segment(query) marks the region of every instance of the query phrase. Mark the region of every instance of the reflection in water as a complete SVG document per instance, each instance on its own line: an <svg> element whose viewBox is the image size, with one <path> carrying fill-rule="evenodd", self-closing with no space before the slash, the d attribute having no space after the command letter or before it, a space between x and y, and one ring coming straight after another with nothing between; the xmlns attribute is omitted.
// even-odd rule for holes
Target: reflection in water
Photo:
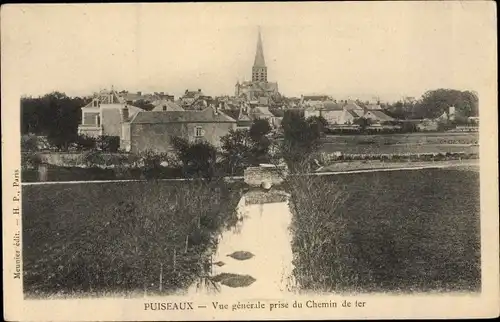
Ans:
<svg viewBox="0 0 500 322"><path fill-rule="evenodd" d="M248 191L241 199L237 207L239 221L235 228L223 232L219 239L217 248L212 257L212 263L209 276L191 286L187 294L231 294L245 296L255 295L260 297L264 294L268 296L280 296L284 292L291 292L294 288L291 243L291 237L289 228L291 221L291 214L288 202L289 195L282 191L266 191L258 189Z"/></svg>

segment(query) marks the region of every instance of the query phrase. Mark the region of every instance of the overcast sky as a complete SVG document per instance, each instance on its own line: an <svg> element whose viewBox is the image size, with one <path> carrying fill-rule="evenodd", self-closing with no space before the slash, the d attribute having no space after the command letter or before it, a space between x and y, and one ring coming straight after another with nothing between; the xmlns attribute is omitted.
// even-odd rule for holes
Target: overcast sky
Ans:
<svg viewBox="0 0 500 322"><path fill-rule="evenodd" d="M322 3L144 4L47 5L43 6L2 7L2 51L7 49L3 62L15 69L21 93L34 96L56 90L72 95L86 95L103 88L127 89L131 91L164 91L178 96L186 89L201 89L209 95L233 94L235 81L250 78L257 38L257 26L261 26L269 81L277 81L281 93L288 96L323 92L336 98L359 97L367 100L377 95L386 100L397 99L404 95L417 97L427 90L442 87L473 90L483 80L486 69L495 57L495 36L493 29L496 25L494 7L485 3L449 2L398 2Z"/></svg>

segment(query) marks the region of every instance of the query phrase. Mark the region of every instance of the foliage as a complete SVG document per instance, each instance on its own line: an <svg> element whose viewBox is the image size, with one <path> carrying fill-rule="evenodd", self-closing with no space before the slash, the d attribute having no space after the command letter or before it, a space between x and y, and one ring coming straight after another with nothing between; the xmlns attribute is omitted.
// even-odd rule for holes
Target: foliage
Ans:
<svg viewBox="0 0 500 322"><path fill-rule="evenodd" d="M97 185L88 184L63 187L59 185L45 186L30 186L23 190L23 240L24 290L28 296L63 294L95 295L153 293L163 294L187 287L208 274L209 253L215 246L218 234L224 226L236 223L235 207L241 196L239 190L223 182L206 183L198 181L177 183L149 182L105 183Z"/></svg>
<svg viewBox="0 0 500 322"><path fill-rule="evenodd" d="M38 137L35 135L29 134L27 135L22 135L21 138L21 151L26 152L31 151L29 152L38 151Z"/></svg>
<svg viewBox="0 0 500 322"><path fill-rule="evenodd" d="M151 103L151 101L143 99L140 99L130 103L132 105L136 107L140 108L144 110L149 111L153 110L155 106Z"/></svg>
<svg viewBox="0 0 500 322"><path fill-rule="evenodd" d="M224 165L230 175L233 175L242 171L247 167L252 164L251 145L252 145L248 129L240 129L238 130L230 130L229 133L221 138L221 146Z"/></svg>
<svg viewBox="0 0 500 322"><path fill-rule="evenodd" d="M464 117L474 116L478 116L478 98L476 94L470 91L462 91L450 89L438 89L434 90L428 91L422 96L421 100L417 106L414 117L419 118L435 118L440 116L443 112L448 111L449 106L455 106L456 110L456 113Z"/></svg>
<svg viewBox="0 0 500 322"><path fill-rule="evenodd" d="M288 164L288 168L293 172L301 172L309 170L312 154L319 150L321 144L320 141L321 134L318 130L317 122L313 121L308 122L303 115L296 113L290 113L288 110L285 114L281 125L284 132L284 139L281 146L281 152L282 156Z"/></svg>
<svg viewBox="0 0 500 322"><path fill-rule="evenodd" d="M86 135L78 135L76 142L75 141L76 147L80 150L91 150L96 148L96 138Z"/></svg>
<svg viewBox="0 0 500 322"><path fill-rule="evenodd" d="M96 141L96 147L102 151L111 152L117 152L119 148L120 144L120 137L118 136L99 136Z"/></svg>
<svg viewBox="0 0 500 322"><path fill-rule="evenodd" d="M89 100L77 97L68 97L65 93L53 92L37 98L29 97L23 97L21 100L21 131L23 134L30 133L41 135L46 135L50 143L60 149L68 148L69 144L77 140L77 129L81 119L81 109Z"/></svg>
<svg viewBox="0 0 500 322"><path fill-rule="evenodd" d="M371 125L372 123L371 119L366 118L362 117L361 117L354 120L353 123L360 126L361 130L361 131L365 131L367 127Z"/></svg>
<svg viewBox="0 0 500 322"><path fill-rule="evenodd" d="M424 170L368 173L345 176L296 176L288 179L293 215L292 229L293 233L292 248L294 255L294 274L301 288L309 291L332 292L383 292L480 291L481 286L479 204L478 188L479 180L478 172L430 169Z"/></svg>
<svg viewBox="0 0 500 322"><path fill-rule="evenodd" d="M325 131L328 125L328 121L322 116L312 116L307 118L307 121L314 130L321 136L325 133Z"/></svg>
<svg viewBox="0 0 500 322"><path fill-rule="evenodd" d="M31 151L29 152L25 152L21 153L21 162L22 168L27 169L37 169L38 167L42 162L42 160L39 154Z"/></svg>
<svg viewBox="0 0 500 322"><path fill-rule="evenodd" d="M209 143L204 141L193 143L188 142L186 139L178 137L173 137L171 141L176 155L182 165L183 173L188 177L193 177L209 179L213 178L216 174L217 152L216 148Z"/></svg>
<svg viewBox="0 0 500 322"><path fill-rule="evenodd" d="M222 153L224 165L227 171L232 175L239 173L246 167L262 163L266 163L270 161L270 154L271 140L267 137L271 131L271 128L267 120L259 119L253 120L253 122L249 130L231 130L228 134L221 138L222 147Z"/></svg>
<svg viewBox="0 0 500 322"><path fill-rule="evenodd" d="M162 173L163 168L162 163L166 158L166 154L160 153L150 150L146 150L140 154L140 163L142 163L141 169L144 177L149 180L154 180L159 179Z"/></svg>

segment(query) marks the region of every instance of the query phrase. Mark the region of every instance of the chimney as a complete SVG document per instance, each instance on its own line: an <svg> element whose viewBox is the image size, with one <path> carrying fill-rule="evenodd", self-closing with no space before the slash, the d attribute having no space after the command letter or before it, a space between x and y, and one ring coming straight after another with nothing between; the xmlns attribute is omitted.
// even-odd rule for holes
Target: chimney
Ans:
<svg viewBox="0 0 500 322"><path fill-rule="evenodd" d="M126 105L122 108L121 113L121 119L122 123L125 123L129 121L129 110L127 105Z"/></svg>
<svg viewBox="0 0 500 322"><path fill-rule="evenodd" d="M140 91L138 91L137 94L138 96L142 96L142 92Z"/></svg>
<svg viewBox="0 0 500 322"><path fill-rule="evenodd" d="M198 92L201 93L201 89L198 89Z"/></svg>

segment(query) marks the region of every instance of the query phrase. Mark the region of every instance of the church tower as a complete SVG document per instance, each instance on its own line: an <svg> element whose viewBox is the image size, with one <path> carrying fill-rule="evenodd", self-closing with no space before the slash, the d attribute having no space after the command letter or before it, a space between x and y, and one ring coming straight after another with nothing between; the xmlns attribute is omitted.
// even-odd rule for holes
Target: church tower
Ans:
<svg viewBox="0 0 500 322"><path fill-rule="evenodd" d="M265 62L263 50L260 27L259 26L256 54L253 67L252 68L252 82L267 82L267 68L265 64Z"/></svg>

